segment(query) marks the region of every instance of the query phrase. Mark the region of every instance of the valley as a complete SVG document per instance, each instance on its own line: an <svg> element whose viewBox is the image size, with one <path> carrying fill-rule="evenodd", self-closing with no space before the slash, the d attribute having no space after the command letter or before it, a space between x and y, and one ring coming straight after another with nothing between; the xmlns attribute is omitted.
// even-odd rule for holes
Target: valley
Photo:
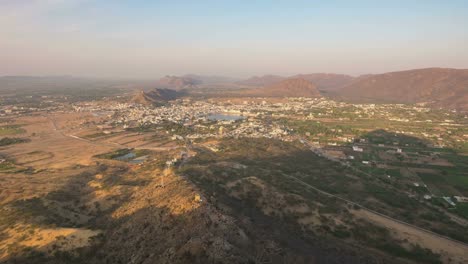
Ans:
<svg viewBox="0 0 468 264"><path fill-rule="evenodd" d="M263 98L259 97L215 98L204 101L186 97L168 101L160 106L123 102L119 100L83 101L67 104L58 101L53 111L37 109L27 113L7 113L2 117L5 137L25 139L2 146L0 226L3 245L0 249L2 262L53 263L106 263L149 262L157 260L161 263L210 262L301 263L461 263L468 261L468 241L465 199L468 195L467 174L466 115L453 111L437 110L415 105L350 104L323 98Z"/></svg>

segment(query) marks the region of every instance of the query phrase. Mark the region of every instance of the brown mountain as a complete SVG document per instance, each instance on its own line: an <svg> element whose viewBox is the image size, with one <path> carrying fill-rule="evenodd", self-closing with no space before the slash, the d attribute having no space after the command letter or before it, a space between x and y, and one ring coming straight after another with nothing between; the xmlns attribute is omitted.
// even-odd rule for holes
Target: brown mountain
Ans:
<svg viewBox="0 0 468 264"><path fill-rule="evenodd" d="M173 89L179 90L180 89L192 88L197 87L197 86L202 84L202 81L198 79L192 77L186 76L178 77L180 76L170 76L168 75L158 80L156 84L157 89L158 88Z"/></svg>
<svg viewBox="0 0 468 264"><path fill-rule="evenodd" d="M132 103L136 103L144 105L155 105L164 103L171 100L174 100L183 95L183 94L184 93L169 89L161 89L157 88L147 92L143 91L139 91L132 99L131 101Z"/></svg>
<svg viewBox="0 0 468 264"><path fill-rule="evenodd" d="M287 79L263 88L261 88L250 90L247 93L252 96L277 97L321 97L320 93L315 85L308 81L300 78L290 78L292 79Z"/></svg>
<svg viewBox="0 0 468 264"><path fill-rule="evenodd" d="M354 79L354 77L347 75L342 74L324 73L313 73L311 74L298 74L290 77L286 77L274 75L255 76L243 81L237 82L239 84L249 86L263 87L275 84L287 79L294 79L298 78L303 79L312 83L320 90L326 91L331 90L337 90L351 83Z"/></svg>
<svg viewBox="0 0 468 264"><path fill-rule="evenodd" d="M354 79L354 77L347 75L342 74L324 73L315 73L311 74L298 74L292 78L301 78L306 80L316 85L319 90L328 91L337 90L346 86L350 84Z"/></svg>
<svg viewBox="0 0 468 264"><path fill-rule="evenodd" d="M344 88L338 92L339 98L356 102L406 103L414 103L427 102L434 106L441 107L456 108L464 110L468 110L468 70L437 68L428 68L373 75L361 78Z"/></svg>

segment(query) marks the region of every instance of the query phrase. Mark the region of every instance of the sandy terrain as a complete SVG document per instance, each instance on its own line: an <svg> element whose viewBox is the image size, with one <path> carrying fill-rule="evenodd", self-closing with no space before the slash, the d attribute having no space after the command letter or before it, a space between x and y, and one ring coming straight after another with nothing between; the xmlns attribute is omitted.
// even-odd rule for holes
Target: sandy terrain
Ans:
<svg viewBox="0 0 468 264"><path fill-rule="evenodd" d="M44 116L23 117L18 119L17 123L25 125L22 127L26 130L31 142L19 144L2 149L1 152L15 159L17 163L26 166L30 166L36 169L55 169L64 168L78 164L83 165L88 165L92 162L91 159L93 155L110 151L113 147L94 144L67 136L60 129L61 125L70 121L67 120L75 120L76 124L80 118L87 119L86 115L81 116L77 114L57 114L49 118ZM56 120L57 124L55 127L53 119Z"/></svg>

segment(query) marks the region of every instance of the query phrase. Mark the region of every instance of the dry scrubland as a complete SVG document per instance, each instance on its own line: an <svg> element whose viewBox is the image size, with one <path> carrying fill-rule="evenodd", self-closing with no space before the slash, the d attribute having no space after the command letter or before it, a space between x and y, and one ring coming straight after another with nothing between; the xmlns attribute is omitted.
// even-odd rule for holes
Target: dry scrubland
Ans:
<svg viewBox="0 0 468 264"><path fill-rule="evenodd" d="M94 124L100 117L82 113L65 114L56 113L22 117L13 122L23 130L5 131L30 141L1 147L0 151L8 164L0 172L0 261L8 263L322 263L456 263L468 263L468 247L389 219L315 190L312 186L364 205L396 218L402 209L388 203L388 197L406 197L406 193L385 182L367 177L317 155L298 142L291 143L265 139L211 139L192 145L176 143L163 133L152 131L123 131L102 135ZM462 223L418 220L418 216L433 212L430 206L422 206L408 215L419 226L433 225L441 230L466 230ZM131 148L137 157L145 157L146 161L140 164L115 159L127 151L123 148ZM368 186L392 191L386 196L363 192ZM180 159L174 166L167 167L165 162L174 158ZM346 153L346 149L330 149L330 153ZM439 158L440 165L447 165L447 161ZM188 157L181 158L181 152L188 152Z"/></svg>

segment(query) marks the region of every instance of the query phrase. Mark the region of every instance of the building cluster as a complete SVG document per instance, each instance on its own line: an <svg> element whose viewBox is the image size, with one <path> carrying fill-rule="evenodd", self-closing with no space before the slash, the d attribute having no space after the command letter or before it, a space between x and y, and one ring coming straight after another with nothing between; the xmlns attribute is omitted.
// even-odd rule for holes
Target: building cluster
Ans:
<svg viewBox="0 0 468 264"><path fill-rule="evenodd" d="M286 139L290 137L291 131L286 127L277 123L276 120L319 120L324 119L345 120L367 119L372 120L379 119L399 123L416 122L428 119L423 116L432 110L417 105L383 104L352 104L320 98L289 98L276 102L261 101L257 98L253 100L246 100L239 102L209 100L205 101L179 100L160 107L145 106L131 103L105 102L92 101L73 104L73 111L90 112L97 116L107 117L106 125L123 128L123 129L148 125L157 125L169 122L188 127L195 128L193 133L180 136L196 139L210 137L260 137ZM400 128L394 131L398 134L407 134L429 139L437 146L445 146L446 137L456 138L455 132L459 129L458 123L448 116L441 115L438 121L432 115L431 124L439 124L442 129L415 131ZM314 133L312 140L323 142L329 145L348 143L354 140L353 132L330 129L330 131L322 133ZM232 119L216 118L218 114L233 117ZM457 140L465 140L461 134Z"/></svg>

